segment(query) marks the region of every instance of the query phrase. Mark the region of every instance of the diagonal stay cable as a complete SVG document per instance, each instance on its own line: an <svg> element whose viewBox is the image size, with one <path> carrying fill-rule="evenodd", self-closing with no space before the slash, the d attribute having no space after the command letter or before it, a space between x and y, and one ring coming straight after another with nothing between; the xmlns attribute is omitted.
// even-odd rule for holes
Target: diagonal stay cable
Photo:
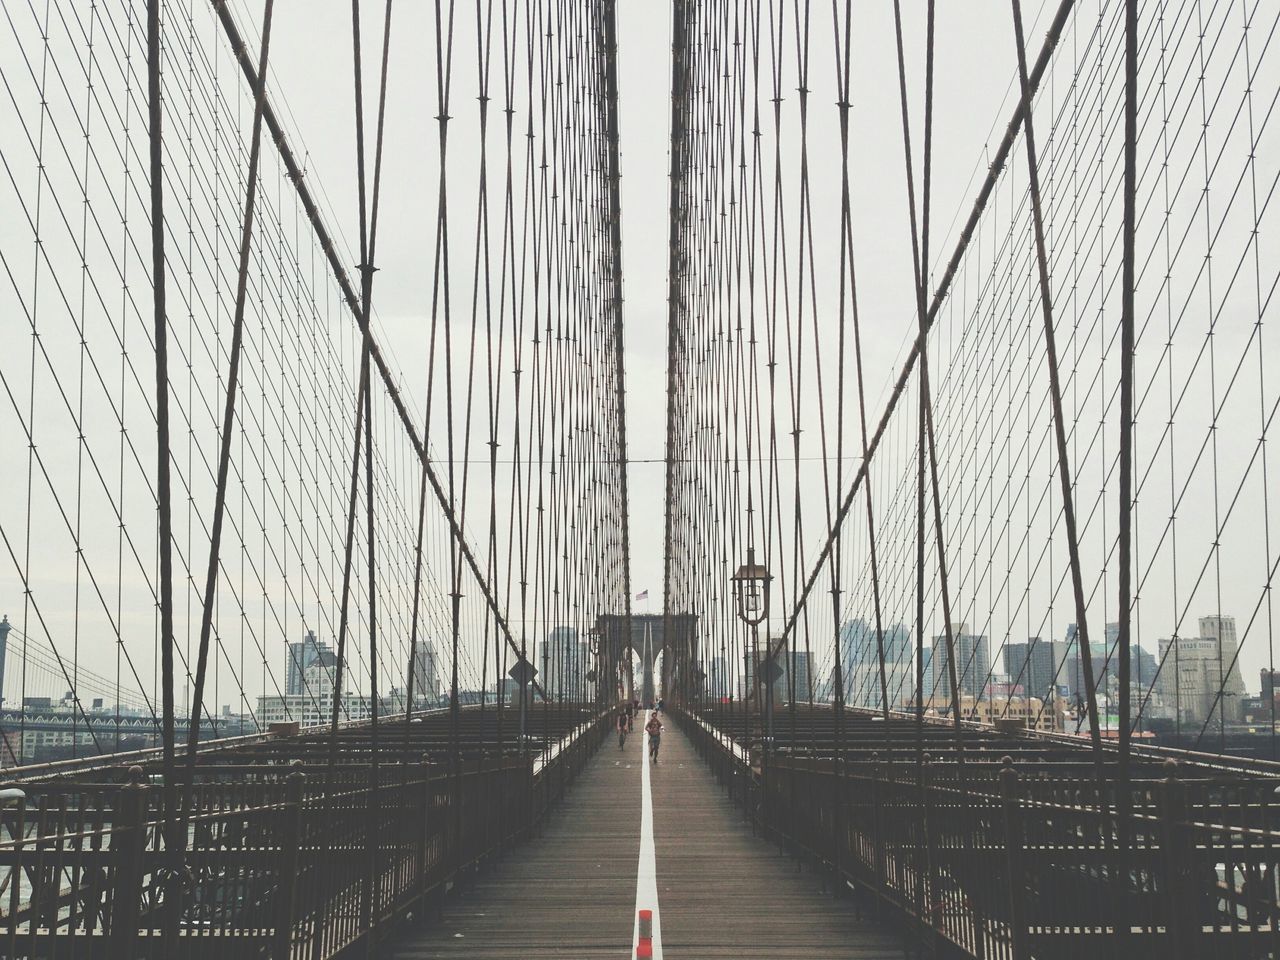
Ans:
<svg viewBox="0 0 1280 960"><path fill-rule="evenodd" d="M1071 468L1067 445L1053 314L1052 296L1047 259L1032 109L1027 109L1023 117L1040 292L1045 332L1045 345L1059 474L1062 490L1064 523L1069 555L1081 663L1086 683L1091 745L1096 767L1101 776L1102 752L1092 659L1088 641L1087 615L1080 558ZM1029 84L1020 0L1011 0L1021 88L1024 101L1030 103Z"/></svg>
<svg viewBox="0 0 1280 960"><path fill-rule="evenodd" d="M481 569L454 512L449 505L449 499L427 450L424 438L419 435L374 335L369 330L368 337L371 364L375 366L417 457L423 465L430 486L465 562L471 570L502 634L511 650L519 655L519 645L514 638L489 581ZM304 180L304 174L290 148L283 129L268 97L264 99L263 116L287 171L350 311L358 323L361 316L359 298L341 261L314 199ZM233 15L226 4L211 0L235 56L250 85L256 87L256 71ZM535 689L541 689L534 680Z"/></svg>
<svg viewBox="0 0 1280 960"><path fill-rule="evenodd" d="M860 487L866 481L870 463L880 445L923 346L921 339L917 336L896 379L869 445L867 458L858 467L836 514L833 525L815 559L804 586L776 642L778 650L790 635L825 563ZM1018 103L992 160L989 170L935 291L926 316L924 335L931 329L990 198L1014 144L1024 111L1029 108L1025 93ZM1029 94L1034 97L1074 5L1074 0L1060 0L1059 7L1051 23L1030 78Z"/></svg>

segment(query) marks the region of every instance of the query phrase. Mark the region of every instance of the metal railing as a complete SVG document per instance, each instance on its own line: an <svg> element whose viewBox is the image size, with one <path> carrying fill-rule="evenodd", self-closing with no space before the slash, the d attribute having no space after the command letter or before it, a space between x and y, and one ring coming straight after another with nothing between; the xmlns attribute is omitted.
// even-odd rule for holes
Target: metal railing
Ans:
<svg viewBox="0 0 1280 960"><path fill-rule="evenodd" d="M186 829L180 844L167 843L163 791L140 765L128 768L123 783L93 783L61 778L14 789L0 811L0 956L11 959L54 957L165 957L328 958L386 938L405 918L430 919L442 897L487 861L534 832L606 735L606 720L596 718L558 731L554 753L510 751L461 756L456 762L326 763L278 762L197 767L197 782L184 786Z"/></svg>
<svg viewBox="0 0 1280 960"><path fill-rule="evenodd" d="M762 750L759 740L742 743L695 714L676 717L754 827L830 873L840 889L852 888L871 901L879 914L899 921L927 954L997 960L1059 957L1280 958L1280 805L1275 778L1225 776L1218 770L1167 760L1139 772L1123 796L1115 784L1062 773L1070 758L1034 756L1028 760L968 758L961 777L954 759L940 754L915 762L888 762L853 751L856 760L800 754L786 749Z"/></svg>

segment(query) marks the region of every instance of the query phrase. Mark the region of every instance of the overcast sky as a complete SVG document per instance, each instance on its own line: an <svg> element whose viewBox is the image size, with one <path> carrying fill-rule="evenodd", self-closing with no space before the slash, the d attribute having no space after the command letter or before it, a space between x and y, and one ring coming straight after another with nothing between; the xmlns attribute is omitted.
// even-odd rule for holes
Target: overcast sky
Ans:
<svg viewBox="0 0 1280 960"><path fill-rule="evenodd" d="M0 137L9 178L0 185L0 242L10 280L0 291L0 325L8 395L0 416L9 466L0 489L0 516L11 550L0 558L0 610L109 677L121 663L114 632L134 636L142 689L154 675L154 609L148 596L154 502L149 500L145 190L139 20L126 3L103 4L94 18L63 2L45 26L36 10L9 10L0 38L0 64L11 93L0 105ZM1198 22L1198 4L1168 2L1144 7L1138 382L1139 571L1146 645L1219 609L1253 628L1243 662L1249 687L1272 654L1271 607L1261 603L1275 552L1259 438L1270 425L1277 338L1260 336L1280 253L1265 225L1278 159L1270 111L1277 75L1266 4L1217 5ZM946 421L944 487L955 495L957 612L996 638L1064 634L1071 602L1061 588L1065 549L1048 531L1057 516L1021 140L955 287L958 302L935 336L939 424ZM1054 250L1078 252L1054 265L1055 298L1077 333L1063 343L1078 479L1087 569L1100 571L1089 611L1095 630L1114 616L1116 291L1118 261L1117 3L1081 2L1037 107L1042 156L1075 157L1054 167ZM633 593L648 589L655 613L662 597L671 20L664 3L620 0L618 40ZM425 408L438 179L435 5L404 1L394 7L375 305L377 335L415 417ZM877 420L916 327L891 0L854 3L850 184L869 415ZM271 50L271 94L349 272L358 261L350 5L338 0L277 0ZM945 263L1012 109L1017 67L1007 3L942 2L937 12L932 264ZM221 153L215 203L199 207L210 128L246 143L251 104L202 0L171 4L166 79L169 110L171 257L182 258L213 230L234 238L241 163ZM814 9L809 133L819 345L805 371L831 370L840 167L830 11ZM267 155L263 198L280 246L295 242L339 354L331 370L297 347L298 370L247 388L262 393L253 415L294 430L287 396L352 374L355 340L273 155ZM475 7L455 5L448 169L456 288L469 291L479 144ZM251 694L270 687L284 645L316 617L306 612L244 630L219 663ZM890 430L878 484L891 540L906 544L914 527L894 511L912 466L910 398ZM782 59L784 191L798 195L794 17L809 5L774 5L786 22ZM198 336L179 337L174 402L210 424L219 401L199 396L203 360ZM315 450L329 499L308 509L330 521L342 512L345 412ZM1107 88L1101 138L1081 111L1074 154L1065 128L1047 132L1072 102L1072 71L1088 77L1083 92ZM171 318L186 309L227 320L225 283L214 297L175 260ZM924 3L903 4L909 82L918 158ZM822 532L820 463L782 484L806 497L808 550ZM383 6L366 1L362 21L370 131ZM1055 3L1027 0L1027 43L1034 58ZM174 455L195 503L211 488L184 447ZM404 447L388 444L389 478L417 497ZM256 51L261 2L231 3L251 49ZM889 619L911 620L911 585L902 574L891 591ZM821 452L813 394L801 414L806 456ZM80 577L72 531L80 528L96 582ZM201 92L205 74L218 76L227 104L214 110ZM120 442L116 405L126 405L138 450ZM201 571L199 522L178 531ZM76 405L96 461L77 460ZM504 148L493 124L486 155L492 172ZM775 568L790 567L797 544L778 543ZM1011 484L1020 473L1023 493L1007 496L981 473ZM263 255L253 289L268 289L273 267ZM1034 441L1023 450L997 444L1019 430ZM851 534L849 570L860 570L864 549ZM184 643L190 644L189 592L181 599ZM24 570L41 616L23 607ZM1097 214L1096 237L1070 238ZM80 153L85 116L92 132L90 155ZM127 316L128 344L117 341L117 316ZM780 242L797 250L794 216ZM120 540L116 500L133 540ZM33 423L39 460L24 449ZM235 246L221 240L224 275ZM1091 166L1092 136L1105 163ZM520 81L516 114L529 103ZM99 100L87 99L86 68ZM870 613L860 599L845 614ZM253 570L239 574L252 595Z"/></svg>
<svg viewBox="0 0 1280 960"><path fill-rule="evenodd" d="M1246 31L1244 8L1197 15L1193 4L1165 4L1144 12L1141 258L1138 471L1145 513L1139 514L1137 566L1145 614L1139 634L1150 649L1175 629L1195 633L1195 619L1221 610L1252 629L1243 662L1249 686L1271 654L1270 609L1258 606L1272 556L1255 532L1266 488L1261 469L1250 467L1274 398L1264 382L1276 348L1251 338L1260 303L1230 269L1249 260L1250 221L1270 208L1237 200L1252 137L1265 146L1276 139L1259 106L1252 136L1243 121L1246 62L1259 89L1277 75L1263 37L1272 17ZM624 0L618 4L626 350L634 592L649 589L653 611L661 597L667 249L670 13L662 4ZM1101 319L1062 348L1085 373L1068 380L1068 416L1084 424L1105 410L1105 434L1075 433L1085 566L1103 572L1087 583L1094 634L1114 616L1115 403L1119 204L1118 70L1122 40L1116 3L1081 3L1042 91L1041 154L1064 151L1068 130L1054 130L1078 70L1081 102L1106 77L1106 182L1098 249L1076 241L1081 263L1103 262L1104 297L1071 299L1070 267L1053 268L1059 308ZM891 2L854 4L851 184L868 405L875 422L914 330L907 206ZM933 156L933 264L948 257L1012 109L1017 72L1010 7L994 2L938 4ZM349 142L350 86L345 72L348 8L335 2L282 9L274 73L341 224L354 223ZM1048 564L1039 552L983 534L979 499L959 505L965 532L950 543L956 596L954 616L993 636L1063 635L1072 615L1060 532ZM960 376L973 338L955 316L935 340L940 417L957 410L951 449L964 451L943 482L958 489L992 460L996 474L1035 470L1038 482L995 508L1058 517L1042 365L1031 365L1036 400L1015 409L1038 438L1034 457L990 446L1000 432L980 410L1014 394L994 367ZM982 364L1023 364L1041 346L1025 194L1025 158L1020 140L956 291L970 301L993 263L1009 259L1008 306L1011 330L1029 330L1028 345L988 353ZM827 9L812 12L810 155L822 323L833 330L838 154L831 22ZM378 298L380 320L398 358L423 354L422 279L409 263L421 257L421 223L403 214L386 221ZM400 126L425 131L426 9L401 6L393 45L389 151L401 145ZM795 20L807 7L784 3L761 9L783 18L784 190L796 191ZM904 4L906 54L917 161L920 157L924 4ZM387 195L411 206L421 186L411 152L388 158ZM1042 174L1059 207L1049 238L1059 252L1068 246L1067 164ZM1033 61L1056 3L1027 2L1024 11L1029 56ZM1177 281L1166 290L1160 284L1161 196L1167 199ZM1166 380L1179 380L1177 447L1164 441L1167 414L1155 406ZM1210 250L1226 265L1206 282L1195 247L1203 220L1220 233ZM1179 352L1161 351L1156 328L1165 299L1184 320L1176 329ZM1264 383L1222 391L1230 369L1256 364ZM1077 149L1078 191L1097 191L1087 166L1097 161L1087 142ZM1257 286L1265 291L1275 270L1276 246L1258 246ZM465 24L457 48L455 103L463 103L468 66ZM1212 164L1215 204L1199 207L1200 151ZM1202 152L1187 120L1212 109L1212 132ZM807 454L819 453L816 407L802 413ZM1224 548L1215 553L1211 512L1187 509L1196 502L1216 504ZM1220 463L1203 455L1211 418L1218 422ZM1214 318L1219 360L1203 362L1209 318ZM1162 141L1171 155L1172 186L1157 179ZM1277 162L1263 149L1255 179L1267 185ZM891 620L912 618L904 582ZM817 465L797 483L817 503ZM1226 489L1238 485L1244 505L1228 515ZM1180 556L1167 521L1171 511L1181 516ZM1204 103L1194 83L1196 63L1207 64ZM823 531L816 509L806 518L811 541ZM1009 234L1010 203L1022 211L1018 230ZM466 138L454 129L452 149L467 156ZM378 14L367 4L366 35L373 36ZM793 544L780 544L774 567L784 566ZM1082 113L1075 136L1097 136ZM885 453L893 469L911 470L908 460ZM1081 201L1076 221L1085 222L1095 200ZM401 362L411 392L422 379ZM1020 575L1032 585L1024 595L1010 585ZM1099 350L1109 359L1093 374L1091 364Z"/></svg>
<svg viewBox="0 0 1280 960"><path fill-rule="evenodd" d="M634 593L648 588L656 611L662 587L662 518L664 511L665 380L671 13L662 3L620 0L618 14L626 348ZM879 239L863 245L868 331L869 402L893 381L914 322L909 294L911 267L891 3L859 4L855 45L856 201L859 234ZM383 221L377 299L379 317L411 391L423 386L403 358L426 355L427 329L423 314L425 277L413 266L424 254L423 224L398 211L427 201L413 155L399 148L420 145L434 94L428 5L397 5L391 64L386 188L395 212ZM967 211L989 138L1003 133L1016 66L1009 9L1003 4L943 4L938 8L937 76L935 135L935 226L951 227L962 207ZM274 78L307 145L310 165L342 224L356 223L352 170L349 6L340 2L278 5L272 55ZM815 51L814 123L830 137L835 127L834 82L829 63ZM836 154L814 155L819 203L838 204ZM907 43L917 65L920 61L924 6L906 5ZM467 44L456 45L457 102L471 83ZM381 5L365 4L365 38L377 36ZM828 10L815 15L814 34L829 32ZM1025 16L1038 24L1042 3L1031 2ZM468 144L458 137L450 148L467 156ZM467 17L459 15L459 36L468 37ZM911 76L919 94L920 70Z"/></svg>

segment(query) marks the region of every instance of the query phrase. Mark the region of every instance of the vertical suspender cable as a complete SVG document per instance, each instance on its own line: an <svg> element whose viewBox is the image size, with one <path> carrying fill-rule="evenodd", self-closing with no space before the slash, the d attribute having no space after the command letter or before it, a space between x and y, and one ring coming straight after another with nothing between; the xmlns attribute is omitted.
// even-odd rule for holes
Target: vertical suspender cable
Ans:
<svg viewBox="0 0 1280 960"><path fill-rule="evenodd" d="M178 843L174 830L175 798L174 759L175 741L173 656L173 593L167 325L165 298L165 252L164 239L162 117L160 10L161 0L147 0L150 213L151 219L154 340L156 387L158 550L159 556L159 593L162 670L163 793L167 848L174 849Z"/></svg>
<svg viewBox="0 0 1280 960"><path fill-rule="evenodd" d="M1129 877L1129 847L1132 841L1130 781L1130 681L1131 669L1133 454L1135 318L1134 314L1136 206L1137 75L1137 49L1138 45L1137 0L1125 0L1125 59L1122 289L1120 378L1119 509L1119 626L1117 642L1119 650L1118 674L1119 690L1119 750L1117 796L1117 835L1120 877ZM1119 919L1114 925L1123 952L1130 928L1128 917L1129 899L1127 885L1121 889L1119 902L1115 906ZM1222 651L1221 622L1219 618L1217 640L1220 676L1218 705L1223 718L1221 673Z"/></svg>

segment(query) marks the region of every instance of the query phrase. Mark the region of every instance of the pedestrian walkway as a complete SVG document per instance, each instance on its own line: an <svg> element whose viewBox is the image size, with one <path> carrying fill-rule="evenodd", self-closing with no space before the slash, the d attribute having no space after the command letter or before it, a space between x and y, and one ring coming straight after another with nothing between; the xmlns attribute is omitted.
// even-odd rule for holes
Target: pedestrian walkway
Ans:
<svg viewBox="0 0 1280 960"><path fill-rule="evenodd" d="M850 905L824 892L818 877L778 851L774 844L755 838L679 729L668 721L658 763L649 768L652 811L650 839L658 900L656 960L688 960L808 958L815 960L903 960L901 938L857 917ZM637 732L620 752L614 739L605 742L540 837L517 849L465 893L448 901L442 919L400 946L395 960L465 957L469 960L629 958L632 954L639 871L646 872L642 831L643 737ZM639 885L644 898L647 876Z"/></svg>
<svg viewBox="0 0 1280 960"><path fill-rule="evenodd" d="M420 960L461 957L472 960L535 960L549 957L617 960L628 955L632 936L641 799L641 736L631 735L620 752L615 736L608 738L546 822L542 835L514 849L462 894L447 899L442 917L392 951L395 960Z"/></svg>
<svg viewBox="0 0 1280 960"><path fill-rule="evenodd" d="M858 917L850 904L823 891L820 877L790 857L780 854L776 845L753 836L740 808L733 806L682 732L668 723L658 764L652 769L658 885L664 954L670 960L714 960L718 958L839 958L849 960L903 960L902 937Z"/></svg>

